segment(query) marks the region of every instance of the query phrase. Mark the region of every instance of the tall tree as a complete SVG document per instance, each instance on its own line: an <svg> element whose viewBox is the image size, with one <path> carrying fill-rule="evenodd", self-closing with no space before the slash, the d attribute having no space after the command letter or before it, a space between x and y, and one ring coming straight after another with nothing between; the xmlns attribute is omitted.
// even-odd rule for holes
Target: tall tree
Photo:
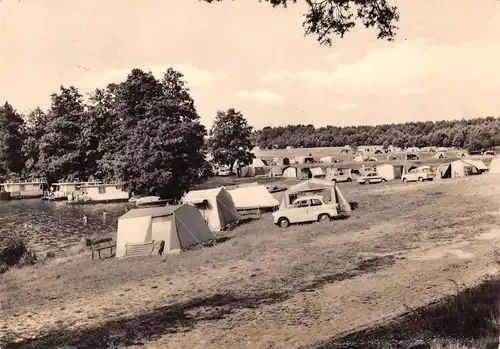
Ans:
<svg viewBox="0 0 500 349"><path fill-rule="evenodd" d="M39 108L32 111L26 116L25 129L25 137L22 149L23 155L25 159L25 165L23 177L29 178L30 177L38 177L42 176L41 170L38 166L40 146L40 142L45 132L48 119L46 114Z"/></svg>
<svg viewBox="0 0 500 349"><path fill-rule="evenodd" d="M389 4L387 0L301 0L307 4L307 10L304 15L305 19L303 25L305 31L305 35L315 35L320 45L332 46L332 38L336 35L342 37L360 23L366 28L376 27L378 30L377 38L393 41L398 27L394 24L399 21L399 16L397 7ZM296 0L265 0L263 1L269 3L274 7L281 7L285 8L290 4L295 4L302 1ZM209 3L223 1L221 0L202 0Z"/></svg>
<svg viewBox="0 0 500 349"><path fill-rule="evenodd" d="M247 121L244 117L241 112L237 111L232 107L226 111L218 111L213 125L210 131L210 137L208 141L208 146L215 161L220 164L228 165L232 168L235 161L238 160L240 164L245 165L249 164L254 156L250 151L252 146L251 141L251 136L253 127L249 125Z"/></svg>
<svg viewBox="0 0 500 349"><path fill-rule="evenodd" d="M141 195L158 195L164 197L179 197L194 183L200 179L200 174L204 168L205 156L203 147L206 130L200 123L198 115L182 74L169 68L161 80L157 80L151 72L147 73L135 68L123 83L108 86L108 92L113 95L111 108L114 132L106 141L106 154L99 162L100 171L107 174L108 178L124 181L127 189Z"/></svg>
<svg viewBox="0 0 500 349"><path fill-rule="evenodd" d="M51 94L51 107L48 113L47 118L48 118L45 132L40 141L40 148L38 166L49 182L61 180L86 180L85 176L86 172L84 159L86 150L82 148L83 121L85 116L85 109L82 96L75 87L71 86L67 88L60 86L60 94Z"/></svg>
<svg viewBox="0 0 500 349"><path fill-rule="evenodd" d="M20 174L24 166L24 158L22 152L24 119L7 101L5 104L0 107L0 175L4 177L12 173L18 175Z"/></svg>

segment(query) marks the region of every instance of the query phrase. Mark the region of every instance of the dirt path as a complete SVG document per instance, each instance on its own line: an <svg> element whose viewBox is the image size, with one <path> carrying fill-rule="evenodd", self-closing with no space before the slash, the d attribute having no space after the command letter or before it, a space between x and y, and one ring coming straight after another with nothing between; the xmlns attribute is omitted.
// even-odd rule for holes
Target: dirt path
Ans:
<svg viewBox="0 0 500 349"><path fill-rule="evenodd" d="M293 227L287 231L273 229L269 217L240 229L237 236L224 245L183 256L179 269L147 275L130 275L127 281L109 287L103 282L94 284L95 292L91 295L83 280L72 284L76 294L65 292L42 307L37 306L36 297L28 290L16 289L16 296L28 295L31 300L14 315L9 315L3 330L18 339L27 338L14 348L105 347L112 345L129 346L140 343L149 348L291 348L316 342L362 326L367 326L443 295L455 292L457 288L450 279L470 286L486 273L495 272L493 253L500 235L494 225L500 222L498 192L493 176L459 181L434 183L419 183L414 186L395 184L387 188L374 186L363 191L353 186L344 190L348 199L358 202L360 208L349 219L328 225L317 224ZM24 275L43 294L44 281ZM116 262L103 263L102 268L117 268ZM8 303L14 310L16 302L12 297ZM184 264L186 258L193 258L193 265ZM14 281L6 279L12 290Z"/></svg>

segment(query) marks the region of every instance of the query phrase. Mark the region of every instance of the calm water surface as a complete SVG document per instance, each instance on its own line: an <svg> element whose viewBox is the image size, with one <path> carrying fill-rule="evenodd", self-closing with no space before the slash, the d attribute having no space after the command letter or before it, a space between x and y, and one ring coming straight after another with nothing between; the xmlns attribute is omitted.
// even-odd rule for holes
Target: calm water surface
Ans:
<svg viewBox="0 0 500 349"><path fill-rule="evenodd" d="M117 219L131 207L129 203L109 204L70 205L65 202L49 202L38 199L29 199L25 200L15 200L8 202L0 202L0 245L8 236L22 236L28 241L33 249L38 252L59 250L79 243L82 237L92 234L115 232L117 227ZM88 223L84 225L83 218L86 213L88 217ZM107 219L103 220L103 210L107 211Z"/></svg>

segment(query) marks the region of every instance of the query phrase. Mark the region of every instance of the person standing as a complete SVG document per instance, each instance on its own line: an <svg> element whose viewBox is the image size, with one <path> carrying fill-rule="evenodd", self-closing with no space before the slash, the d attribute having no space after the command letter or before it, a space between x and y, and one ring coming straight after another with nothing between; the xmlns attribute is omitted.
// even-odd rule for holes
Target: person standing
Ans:
<svg viewBox="0 0 500 349"><path fill-rule="evenodd" d="M105 209L103 212L103 220L106 220L107 218L107 213Z"/></svg>

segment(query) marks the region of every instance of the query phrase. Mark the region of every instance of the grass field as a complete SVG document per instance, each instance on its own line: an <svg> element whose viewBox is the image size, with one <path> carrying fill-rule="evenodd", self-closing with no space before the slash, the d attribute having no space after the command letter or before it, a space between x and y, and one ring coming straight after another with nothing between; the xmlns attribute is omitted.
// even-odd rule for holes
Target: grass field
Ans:
<svg viewBox="0 0 500 349"><path fill-rule="evenodd" d="M213 247L191 251L175 256L122 260L91 261L88 253L57 258L44 264L10 270L0 276L3 323L0 328L0 348L101 348L114 347L145 348L374 348L409 347L419 340L429 344L431 339L441 342L481 343L495 340L500 283L495 279L484 283L484 276L496 277L498 266L497 245L500 240L500 196L499 175L483 175L463 179L406 184L400 182L366 186L349 183L339 185L347 199L359 206L349 218L323 224L317 223L281 229L273 226L270 215L243 225L223 234L228 240Z"/></svg>

